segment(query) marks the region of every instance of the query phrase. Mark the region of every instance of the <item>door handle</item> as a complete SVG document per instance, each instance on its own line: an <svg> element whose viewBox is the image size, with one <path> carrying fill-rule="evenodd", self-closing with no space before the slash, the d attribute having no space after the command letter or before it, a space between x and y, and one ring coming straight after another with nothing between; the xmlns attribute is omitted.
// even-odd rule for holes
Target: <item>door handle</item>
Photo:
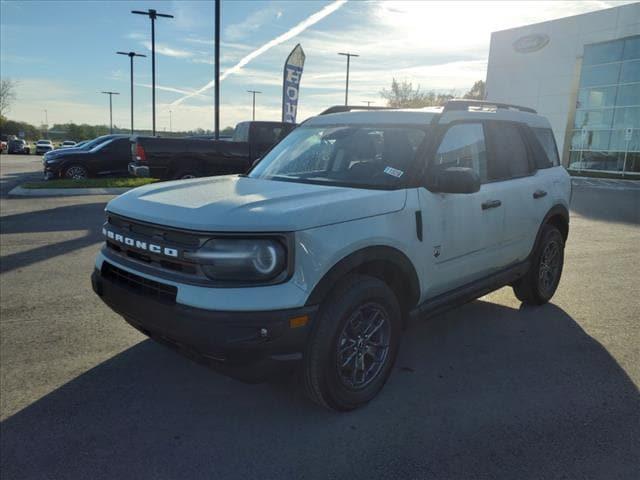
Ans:
<svg viewBox="0 0 640 480"><path fill-rule="evenodd" d="M481 203L482 209L485 210L493 208L496 208L501 206L501 201L499 200L492 200Z"/></svg>
<svg viewBox="0 0 640 480"><path fill-rule="evenodd" d="M536 190L533 194L533 198L536 199L541 198L547 195L547 192L543 190Z"/></svg>

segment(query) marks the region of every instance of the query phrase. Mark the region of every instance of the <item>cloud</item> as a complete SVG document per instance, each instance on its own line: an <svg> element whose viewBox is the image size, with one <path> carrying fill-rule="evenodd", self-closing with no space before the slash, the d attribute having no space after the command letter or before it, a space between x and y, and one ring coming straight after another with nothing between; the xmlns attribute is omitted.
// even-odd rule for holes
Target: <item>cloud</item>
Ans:
<svg viewBox="0 0 640 480"><path fill-rule="evenodd" d="M187 58L193 56L193 52L174 48L170 47L166 44L156 43L155 48L156 53L162 55L179 58ZM151 52L151 46L152 46L150 41L144 41L140 43Z"/></svg>
<svg viewBox="0 0 640 480"><path fill-rule="evenodd" d="M249 36L254 32L260 29L262 26L271 21L280 19L282 12L276 10L273 6L255 11L250 14L241 22L227 26L224 30L224 37L233 40L237 40L245 38Z"/></svg>
<svg viewBox="0 0 640 480"><path fill-rule="evenodd" d="M234 66L226 70L220 77L220 82L231 74L240 71L243 67L256 58L272 48L296 36L324 18L333 13L345 4L347 0L336 0L331 3L298 24L283 34L268 42L244 57ZM213 87L215 80L212 80L204 86L197 90L196 93L201 93ZM194 95L191 94L174 101L172 105L175 106L180 104L185 100Z"/></svg>
<svg viewBox="0 0 640 480"><path fill-rule="evenodd" d="M158 90L181 94L185 95L190 94L194 94L195 96L210 100L212 97L208 95L205 95L197 93L192 89L171 87L167 86L157 85L156 83L156 89ZM140 87L151 89L153 85L144 83L136 83L133 85Z"/></svg>

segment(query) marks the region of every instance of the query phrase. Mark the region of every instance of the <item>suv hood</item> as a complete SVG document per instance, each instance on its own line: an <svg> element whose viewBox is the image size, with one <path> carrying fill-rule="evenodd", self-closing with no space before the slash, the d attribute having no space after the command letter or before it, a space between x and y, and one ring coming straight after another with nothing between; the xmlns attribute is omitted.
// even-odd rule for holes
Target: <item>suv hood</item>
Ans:
<svg viewBox="0 0 640 480"><path fill-rule="evenodd" d="M279 232L300 230L398 211L405 206L406 190L375 190L316 185L240 177L234 175L168 182L140 187L130 191L112 200L107 206L107 212L155 224L197 231L228 232Z"/></svg>

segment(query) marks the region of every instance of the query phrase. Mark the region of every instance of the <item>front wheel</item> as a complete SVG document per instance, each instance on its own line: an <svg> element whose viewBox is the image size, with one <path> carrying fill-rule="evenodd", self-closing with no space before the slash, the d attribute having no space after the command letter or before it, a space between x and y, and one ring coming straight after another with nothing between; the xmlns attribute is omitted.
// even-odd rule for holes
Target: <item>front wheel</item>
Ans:
<svg viewBox="0 0 640 480"><path fill-rule="evenodd" d="M540 242L532 257L532 262L528 272L512 286L517 298L525 304L540 305L548 302L553 296L558 286L562 274L564 258L564 240L559 230L554 225L544 225L541 233Z"/></svg>
<svg viewBox="0 0 640 480"><path fill-rule="evenodd" d="M64 170L64 177L68 179L79 180L85 179L89 176L87 168L81 165L71 165Z"/></svg>
<svg viewBox="0 0 640 480"><path fill-rule="evenodd" d="M343 411L355 409L373 399L384 385L391 372L398 349L401 332L402 314L398 301L392 290L378 278L362 275L352 275L338 284L321 306L308 346L304 363L304 381L307 394L313 401L326 408Z"/></svg>

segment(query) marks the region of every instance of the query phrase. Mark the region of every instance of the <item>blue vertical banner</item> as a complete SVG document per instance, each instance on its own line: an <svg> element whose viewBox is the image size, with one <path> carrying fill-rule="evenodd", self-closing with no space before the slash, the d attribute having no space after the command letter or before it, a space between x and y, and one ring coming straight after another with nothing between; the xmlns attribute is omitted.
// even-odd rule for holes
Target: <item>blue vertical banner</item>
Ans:
<svg viewBox="0 0 640 480"><path fill-rule="evenodd" d="M282 121L285 123L296 123L297 108L298 104L300 82L303 70L305 59L305 54L300 44L297 44L288 56L284 66L283 81Z"/></svg>

